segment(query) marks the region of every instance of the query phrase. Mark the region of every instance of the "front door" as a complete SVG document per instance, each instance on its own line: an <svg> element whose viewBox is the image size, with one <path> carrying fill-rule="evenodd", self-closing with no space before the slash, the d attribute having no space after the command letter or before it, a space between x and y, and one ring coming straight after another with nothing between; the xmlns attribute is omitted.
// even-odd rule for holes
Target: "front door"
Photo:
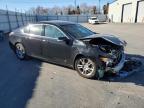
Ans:
<svg viewBox="0 0 144 108"><path fill-rule="evenodd" d="M42 43L43 49L42 47L43 57L44 57L49 61L59 64L65 65L67 64L71 54L71 45L69 45L64 41L57 39L60 37L65 37L66 35L57 27L53 25L46 25L45 28L45 36L42 41L43 41Z"/></svg>

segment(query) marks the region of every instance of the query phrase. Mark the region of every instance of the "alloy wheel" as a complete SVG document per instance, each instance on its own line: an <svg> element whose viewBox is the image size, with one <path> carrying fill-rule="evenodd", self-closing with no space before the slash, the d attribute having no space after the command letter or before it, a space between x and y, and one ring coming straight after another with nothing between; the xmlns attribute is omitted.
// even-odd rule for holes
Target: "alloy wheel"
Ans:
<svg viewBox="0 0 144 108"><path fill-rule="evenodd" d="M91 59L87 58L81 58L77 61L77 65L76 65L78 70L81 74L85 76L89 76L92 75L95 70L95 65Z"/></svg>

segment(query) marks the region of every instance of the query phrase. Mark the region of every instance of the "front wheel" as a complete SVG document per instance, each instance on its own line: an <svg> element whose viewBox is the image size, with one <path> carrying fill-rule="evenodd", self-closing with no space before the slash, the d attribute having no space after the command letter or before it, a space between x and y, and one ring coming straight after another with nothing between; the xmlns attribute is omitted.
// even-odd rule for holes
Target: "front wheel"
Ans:
<svg viewBox="0 0 144 108"><path fill-rule="evenodd" d="M77 70L78 74L85 78L89 78L89 79L93 78L97 76L96 73L97 75L97 67L96 62L89 58L83 57L79 58L78 58L75 63L75 69Z"/></svg>

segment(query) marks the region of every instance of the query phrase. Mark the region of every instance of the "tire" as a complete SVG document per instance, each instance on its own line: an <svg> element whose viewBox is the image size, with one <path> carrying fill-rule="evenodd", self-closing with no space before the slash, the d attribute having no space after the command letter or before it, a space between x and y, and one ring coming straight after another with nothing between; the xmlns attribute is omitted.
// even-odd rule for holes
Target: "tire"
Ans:
<svg viewBox="0 0 144 108"><path fill-rule="evenodd" d="M97 76L97 66L95 61L89 58L83 57L79 57L81 58L76 59L75 64L75 68L79 75L85 78L92 79L92 78L96 78Z"/></svg>
<svg viewBox="0 0 144 108"><path fill-rule="evenodd" d="M18 59L23 60L27 58L26 51L24 47L21 43L17 43L15 46L15 53Z"/></svg>

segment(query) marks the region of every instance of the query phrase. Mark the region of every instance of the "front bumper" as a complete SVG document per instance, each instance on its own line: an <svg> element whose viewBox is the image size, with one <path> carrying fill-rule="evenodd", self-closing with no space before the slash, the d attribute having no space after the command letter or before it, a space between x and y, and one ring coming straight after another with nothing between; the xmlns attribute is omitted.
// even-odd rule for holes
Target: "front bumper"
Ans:
<svg viewBox="0 0 144 108"><path fill-rule="evenodd" d="M93 21L89 21L89 23L94 24L96 24L100 22L97 20Z"/></svg>
<svg viewBox="0 0 144 108"><path fill-rule="evenodd" d="M114 73L118 73L123 67L125 62L125 58L126 58L125 54L123 53L120 61L116 66L112 67L107 67L106 66L105 71L112 71Z"/></svg>

